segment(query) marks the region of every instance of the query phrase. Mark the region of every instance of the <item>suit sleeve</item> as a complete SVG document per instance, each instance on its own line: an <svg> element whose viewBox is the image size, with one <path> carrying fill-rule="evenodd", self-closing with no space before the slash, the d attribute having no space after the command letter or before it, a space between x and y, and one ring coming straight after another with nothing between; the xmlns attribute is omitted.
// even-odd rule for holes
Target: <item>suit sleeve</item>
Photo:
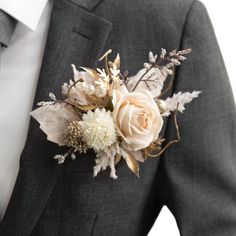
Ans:
<svg viewBox="0 0 236 236"><path fill-rule="evenodd" d="M161 185L160 192L160 197L165 205L167 205L175 217L182 236L221 236L236 235L236 117L235 104L227 73L212 25L205 7L201 2L195 0L189 10L185 24L182 38L181 49L192 48L192 52L177 72L175 79L174 92L185 91L201 90L202 92L199 97L186 107L184 114L178 114L178 121L180 126L181 142L169 148L161 158L160 163L159 175L157 181ZM169 121L165 136L169 139L175 136L175 128Z"/></svg>

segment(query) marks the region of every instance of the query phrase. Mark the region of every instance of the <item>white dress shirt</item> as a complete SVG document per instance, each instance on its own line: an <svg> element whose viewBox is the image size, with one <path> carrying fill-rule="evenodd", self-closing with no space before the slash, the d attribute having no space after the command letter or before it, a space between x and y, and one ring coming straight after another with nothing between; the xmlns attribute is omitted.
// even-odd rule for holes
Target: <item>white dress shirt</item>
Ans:
<svg viewBox="0 0 236 236"><path fill-rule="evenodd" d="M0 72L0 146L0 222L4 214L12 192L18 172L20 155L25 143L30 115L29 112L31 111L37 82L39 74L49 26L50 16L53 3L52 0L0 0L0 8L19 21L18 22L8 47L1 52Z"/></svg>
<svg viewBox="0 0 236 236"><path fill-rule="evenodd" d="M13 17L20 22L24 24L29 28L34 31L35 31L41 15L45 6L47 2L47 0L39 0L33 1L35 0L0 0L0 9L4 11Z"/></svg>

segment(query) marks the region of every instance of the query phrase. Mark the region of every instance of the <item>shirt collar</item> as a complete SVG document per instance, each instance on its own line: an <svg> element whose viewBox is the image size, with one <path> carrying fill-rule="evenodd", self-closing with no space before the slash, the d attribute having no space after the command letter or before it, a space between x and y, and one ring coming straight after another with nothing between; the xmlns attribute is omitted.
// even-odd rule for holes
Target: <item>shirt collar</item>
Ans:
<svg viewBox="0 0 236 236"><path fill-rule="evenodd" d="M48 0L0 0L0 9L1 9L13 17L17 20L25 25L33 31L35 31L41 15L46 4Z"/></svg>

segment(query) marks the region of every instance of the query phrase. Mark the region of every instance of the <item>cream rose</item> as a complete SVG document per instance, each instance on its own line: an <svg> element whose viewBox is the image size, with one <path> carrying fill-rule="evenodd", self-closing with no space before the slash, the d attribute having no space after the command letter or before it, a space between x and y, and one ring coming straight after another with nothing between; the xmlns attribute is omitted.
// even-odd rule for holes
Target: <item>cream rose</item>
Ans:
<svg viewBox="0 0 236 236"><path fill-rule="evenodd" d="M113 91L113 118L115 122L118 134L124 139L123 146L124 148L130 151L137 151L145 148L149 146L152 142L158 138L160 132L163 125L163 120L158 107L153 98L151 93L146 90L142 90L136 91L129 93L125 86L121 86L120 88Z"/></svg>

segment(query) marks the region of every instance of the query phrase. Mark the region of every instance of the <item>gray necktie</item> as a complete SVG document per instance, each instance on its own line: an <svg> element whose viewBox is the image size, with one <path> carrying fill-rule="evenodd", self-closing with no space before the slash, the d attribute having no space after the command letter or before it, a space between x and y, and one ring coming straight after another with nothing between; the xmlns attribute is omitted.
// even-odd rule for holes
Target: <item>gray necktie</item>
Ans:
<svg viewBox="0 0 236 236"><path fill-rule="evenodd" d="M16 20L10 16L6 13L1 10L0 11L0 50L3 47L7 47L14 29L16 24Z"/></svg>

